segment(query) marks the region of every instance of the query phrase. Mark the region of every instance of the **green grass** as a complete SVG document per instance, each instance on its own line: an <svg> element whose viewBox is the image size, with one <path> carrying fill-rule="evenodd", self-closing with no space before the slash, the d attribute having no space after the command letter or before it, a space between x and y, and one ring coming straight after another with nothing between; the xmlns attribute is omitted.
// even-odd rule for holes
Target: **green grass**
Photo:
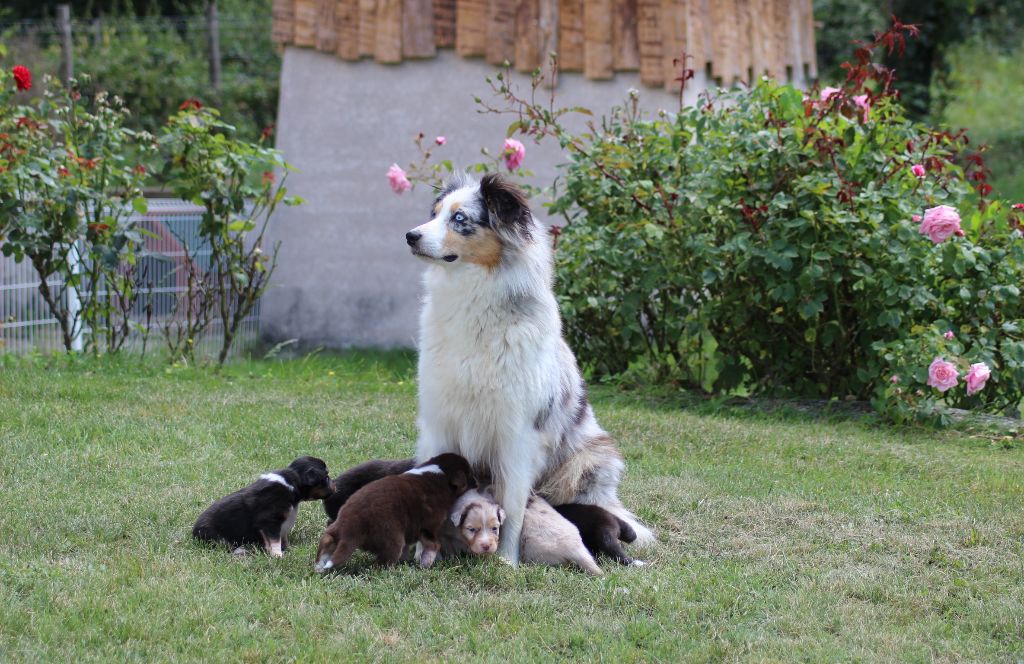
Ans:
<svg viewBox="0 0 1024 664"><path fill-rule="evenodd" d="M49 361L0 363L0 661L26 661L558 661L1019 661L1024 658L1024 445L963 433L896 430L861 421L711 410L689 402L593 388L598 419L619 439L630 466L622 489L623 499L656 528L661 543L646 555L651 567L625 569L605 563L606 576L594 579L567 568L508 567L493 559L441 563L427 571L406 567L319 578L311 566L324 518L319 504L304 505L293 535L294 548L279 562L258 554L241 560L191 542L190 523L209 502L304 453L321 455L334 473L368 458L408 456L415 441L415 376L410 358L400 355L352 354L291 361L237 363L218 376L192 369L130 368L109 363Z"/></svg>

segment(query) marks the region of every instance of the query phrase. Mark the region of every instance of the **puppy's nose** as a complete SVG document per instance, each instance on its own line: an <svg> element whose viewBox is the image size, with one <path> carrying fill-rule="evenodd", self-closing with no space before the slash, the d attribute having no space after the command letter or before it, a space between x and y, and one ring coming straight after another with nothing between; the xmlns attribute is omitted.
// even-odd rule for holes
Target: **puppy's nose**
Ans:
<svg viewBox="0 0 1024 664"><path fill-rule="evenodd" d="M489 552L491 547L489 544L483 544L482 546L481 544L481 549L485 552Z"/></svg>
<svg viewBox="0 0 1024 664"><path fill-rule="evenodd" d="M417 243L422 236L422 234L416 231L408 231L405 236L408 245L413 246Z"/></svg>

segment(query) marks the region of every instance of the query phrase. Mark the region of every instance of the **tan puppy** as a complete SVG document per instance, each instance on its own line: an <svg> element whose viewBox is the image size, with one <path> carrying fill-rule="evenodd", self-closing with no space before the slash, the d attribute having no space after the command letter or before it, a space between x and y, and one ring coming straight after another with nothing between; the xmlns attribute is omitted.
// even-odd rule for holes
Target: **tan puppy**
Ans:
<svg viewBox="0 0 1024 664"><path fill-rule="evenodd" d="M527 502L520 542L522 563L557 565L573 563L592 575L601 575L602 571L584 544L577 527L561 515L542 498L533 495ZM445 556L467 552L477 555L486 555L495 551L500 541L500 528L506 514L489 491L469 490L454 505L442 536L442 551Z"/></svg>
<svg viewBox="0 0 1024 664"><path fill-rule="evenodd" d="M446 524L442 537L442 550L448 553L467 552L477 555L487 555L496 551L500 541L500 527L505 518L505 512L490 493L470 489L456 501L450 514L450 523Z"/></svg>

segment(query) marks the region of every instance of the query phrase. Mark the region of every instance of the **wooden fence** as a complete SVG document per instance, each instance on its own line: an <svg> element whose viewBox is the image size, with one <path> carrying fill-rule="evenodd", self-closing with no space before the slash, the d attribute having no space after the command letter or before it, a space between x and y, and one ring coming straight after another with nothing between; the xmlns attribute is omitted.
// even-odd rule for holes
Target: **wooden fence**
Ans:
<svg viewBox="0 0 1024 664"><path fill-rule="evenodd" d="M369 57L381 63L396 64L406 59L431 58L439 48L452 48L463 57L481 57L494 66L509 60L519 72L528 72L546 64L549 53L558 52L560 70L582 72L588 79L610 79L617 71L639 71L643 84L676 89L680 68L676 62L685 51L689 67L707 71L709 76L725 86L765 74L784 80L817 78L812 0L273 0L273 38L276 43L315 48L349 61Z"/></svg>

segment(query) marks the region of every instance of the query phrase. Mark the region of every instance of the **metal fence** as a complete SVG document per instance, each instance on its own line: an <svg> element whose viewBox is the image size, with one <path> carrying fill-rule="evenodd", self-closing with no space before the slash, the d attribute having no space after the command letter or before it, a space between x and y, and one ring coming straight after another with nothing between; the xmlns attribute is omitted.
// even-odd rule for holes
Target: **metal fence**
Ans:
<svg viewBox="0 0 1024 664"><path fill-rule="evenodd" d="M203 208L186 201L175 199L148 199L148 213L134 217L145 232L144 245L138 253L135 273L139 276L140 296L132 309L131 317L135 330L125 346L126 351L141 347L143 336L148 332L148 349L164 348L163 327L177 318L182 298L187 291L187 264L190 260L198 270L209 270L211 250L198 233ZM13 258L0 257L0 352L24 353L64 350L59 323L51 314L39 291L39 278L28 260L16 264ZM257 339L260 306L259 301L239 328L232 349L234 355ZM211 356L219 350L223 326L216 316L201 338L195 340L197 355ZM77 297L73 289L65 289L62 279L50 279L47 284L64 298ZM100 291L92 295L102 300L107 295L99 284Z"/></svg>

